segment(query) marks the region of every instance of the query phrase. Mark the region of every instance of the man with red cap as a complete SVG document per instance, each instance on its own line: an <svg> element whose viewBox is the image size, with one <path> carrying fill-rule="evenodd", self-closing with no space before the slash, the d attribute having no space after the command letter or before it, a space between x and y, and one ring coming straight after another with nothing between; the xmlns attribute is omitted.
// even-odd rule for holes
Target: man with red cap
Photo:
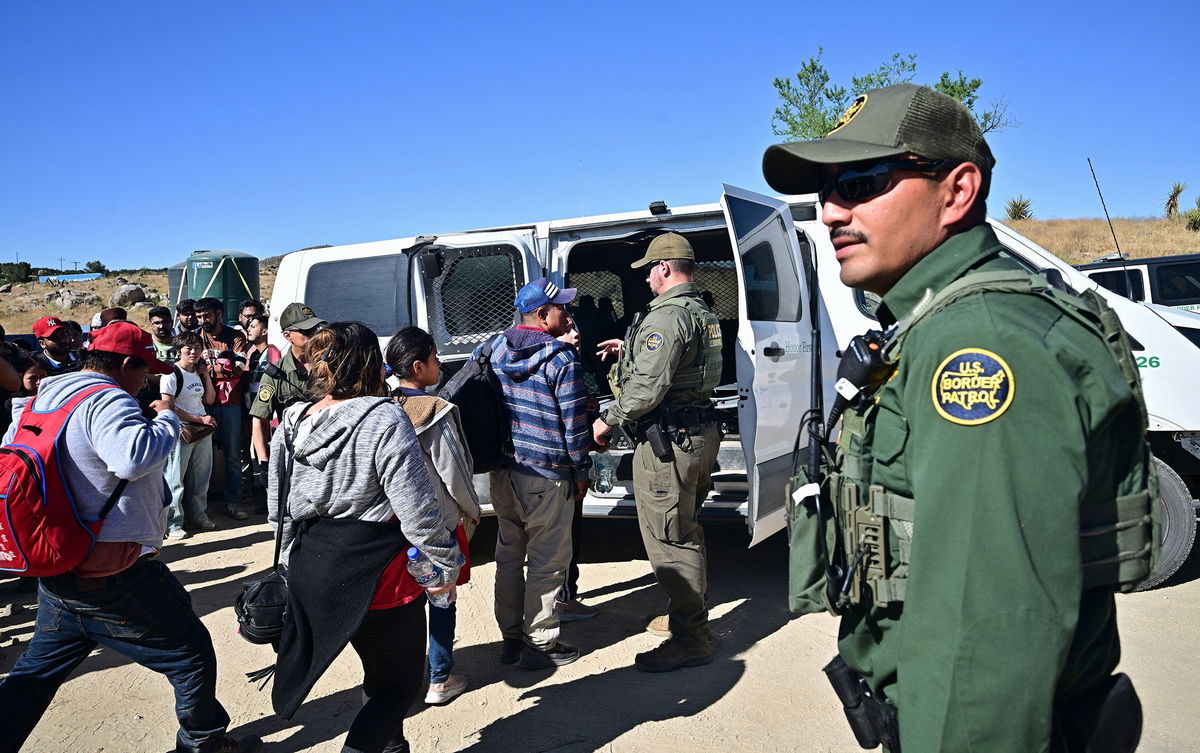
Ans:
<svg viewBox="0 0 1200 753"><path fill-rule="evenodd" d="M58 374L78 370L77 355L71 351L72 336L69 329L64 321L54 316L46 316L38 320L33 326L33 332L46 357L54 368L54 373Z"/></svg>
<svg viewBox="0 0 1200 753"><path fill-rule="evenodd" d="M116 503L105 519L92 551L74 571L40 579L37 627L28 647L0 686L0 753L19 750L70 673L99 645L167 676L175 690L179 729L174 750L201 753L261 750L257 737L238 741L224 735L230 718L215 697L216 659L209 633L190 606L190 596L157 555L165 531L168 497L162 469L179 436L180 421L164 399L150 403L156 417L148 421L133 396L146 384L147 373L169 373L172 367L157 358L151 336L132 323L117 320L97 332L89 349L80 353L80 371L43 379L32 408L42 412L58 410L80 391L98 386L107 387L85 398L64 424L57 457L64 481L83 520L95 520L109 497L123 484ZM7 444L17 429L15 424L4 439Z"/></svg>

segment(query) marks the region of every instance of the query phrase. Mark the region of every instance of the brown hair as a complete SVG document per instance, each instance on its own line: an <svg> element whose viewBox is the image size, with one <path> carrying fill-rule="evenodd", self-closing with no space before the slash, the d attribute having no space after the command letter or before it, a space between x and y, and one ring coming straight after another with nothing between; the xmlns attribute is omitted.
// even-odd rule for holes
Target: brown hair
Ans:
<svg viewBox="0 0 1200 753"><path fill-rule="evenodd" d="M311 399L319 400L327 396L340 399L368 396L386 396L386 388L383 378L383 362L377 335L363 323L354 321L331 323L317 330L305 345L306 360L309 364L308 392Z"/></svg>

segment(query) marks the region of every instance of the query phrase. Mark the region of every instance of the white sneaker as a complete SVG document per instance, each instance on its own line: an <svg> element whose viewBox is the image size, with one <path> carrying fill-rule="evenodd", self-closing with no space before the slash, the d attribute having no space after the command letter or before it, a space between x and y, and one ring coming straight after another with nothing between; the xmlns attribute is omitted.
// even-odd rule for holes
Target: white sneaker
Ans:
<svg viewBox="0 0 1200 753"><path fill-rule="evenodd" d="M431 683L424 701L428 704L438 704L445 703L464 692L467 686L467 678L457 675L451 675L442 683Z"/></svg>
<svg viewBox="0 0 1200 753"><path fill-rule="evenodd" d="M166 538L173 540L181 540L187 538L189 534L183 528L172 528L166 534Z"/></svg>

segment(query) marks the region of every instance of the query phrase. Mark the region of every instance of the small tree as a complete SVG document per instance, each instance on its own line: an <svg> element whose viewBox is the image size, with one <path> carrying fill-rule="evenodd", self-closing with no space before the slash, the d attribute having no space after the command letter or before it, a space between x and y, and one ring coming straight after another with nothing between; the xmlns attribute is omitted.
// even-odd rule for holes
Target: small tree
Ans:
<svg viewBox="0 0 1200 753"><path fill-rule="evenodd" d="M821 61L823 48L819 47L816 55L804 62L794 78L775 78L773 84L783 102L775 111L772 121L773 132L790 140L822 138L829 133L852 100L864 91L912 81L916 75L917 56L896 53L874 71L861 76L851 76L849 87L832 84L830 75ZM945 71L931 87L960 101L974 114L984 133L1021 125L1008 117L1008 101L1004 97L994 101L989 108L980 111L976 109L983 80L979 78L968 78L960 69L955 76Z"/></svg>
<svg viewBox="0 0 1200 753"><path fill-rule="evenodd" d="M1006 219L1012 221L1033 219L1033 215L1031 209L1031 200L1023 196L1019 196L1014 198L1009 199L1005 206Z"/></svg>
<svg viewBox="0 0 1200 753"><path fill-rule="evenodd" d="M1178 215L1179 201L1180 197L1187 187L1185 183L1179 182L1175 182L1169 192L1164 204L1165 213L1167 219L1173 219Z"/></svg>
<svg viewBox="0 0 1200 753"><path fill-rule="evenodd" d="M94 261L88 261L85 266L85 270L90 273L98 273L105 276L109 271L105 265L99 260Z"/></svg>

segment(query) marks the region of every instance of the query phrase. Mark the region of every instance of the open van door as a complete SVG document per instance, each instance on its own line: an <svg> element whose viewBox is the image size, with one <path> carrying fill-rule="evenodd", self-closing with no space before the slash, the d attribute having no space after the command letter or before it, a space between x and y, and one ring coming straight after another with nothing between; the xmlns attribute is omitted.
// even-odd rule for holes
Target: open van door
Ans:
<svg viewBox="0 0 1200 753"><path fill-rule="evenodd" d="M541 268L535 257L535 233L533 228L520 228L511 230L421 237L413 248L421 289L423 317L434 337L439 354L453 361L466 356L481 342L511 326L514 320L514 301L517 291L528 281L542 275Z"/></svg>
<svg viewBox="0 0 1200 753"><path fill-rule="evenodd" d="M739 297L739 324L735 351L739 401L739 422L742 446L747 462L748 490L747 520L753 545L785 526L785 488L793 469L793 453L808 403L811 347L810 325L802 321L808 309L807 290L800 247L787 202L725 185L721 203L726 219L738 275Z"/></svg>

